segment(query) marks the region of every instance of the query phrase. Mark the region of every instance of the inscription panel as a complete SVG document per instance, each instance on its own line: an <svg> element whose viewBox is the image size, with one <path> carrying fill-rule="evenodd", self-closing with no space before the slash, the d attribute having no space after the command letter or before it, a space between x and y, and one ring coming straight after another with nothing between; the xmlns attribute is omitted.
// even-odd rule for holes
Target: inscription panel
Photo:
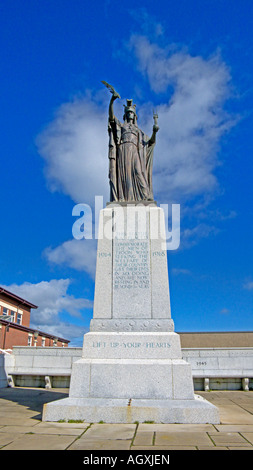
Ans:
<svg viewBox="0 0 253 470"><path fill-rule="evenodd" d="M215 370L219 369L219 364L218 359L217 357L209 358L197 358L199 359L192 357L186 357L187 362L190 362L192 367L192 369L196 371L205 369L206 370L211 370L215 369Z"/></svg>
<svg viewBox="0 0 253 470"><path fill-rule="evenodd" d="M124 342L110 341L112 342L98 341L93 341L91 345L92 348L108 348L129 349L134 349L145 348L149 350L152 349L158 348L163 349L172 347L171 346L169 342L147 342L149 341L143 342L136 342L132 341Z"/></svg>
<svg viewBox="0 0 253 470"><path fill-rule="evenodd" d="M90 332L84 336L83 351L83 357L88 358L103 359L101 358L114 359L118 358L127 359L140 359L140 358L148 360L155 358L160 359L181 359L182 355L181 354L180 339L178 335L173 333L92 333Z"/></svg>
<svg viewBox="0 0 253 470"><path fill-rule="evenodd" d="M150 286L149 252L149 247L148 240L121 240L116 239L114 242L114 268L113 285L114 289L148 289Z"/></svg>
<svg viewBox="0 0 253 470"><path fill-rule="evenodd" d="M115 238L113 242L113 318L123 318L127 319L132 318L134 319L141 318L151 319L151 291L150 268L150 252L149 239L121 239Z"/></svg>

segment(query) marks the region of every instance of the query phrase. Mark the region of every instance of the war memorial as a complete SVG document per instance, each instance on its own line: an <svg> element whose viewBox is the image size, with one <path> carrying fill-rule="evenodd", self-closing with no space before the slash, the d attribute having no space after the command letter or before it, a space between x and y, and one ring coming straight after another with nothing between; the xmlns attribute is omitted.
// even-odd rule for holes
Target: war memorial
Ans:
<svg viewBox="0 0 253 470"><path fill-rule="evenodd" d="M114 116L113 102L121 96L112 87L104 82L112 94L109 106L108 130L109 134L109 165L110 201L100 213L93 317L90 324L90 332L84 335L82 357L73 363L68 397L44 405L43 421L78 420L95 423L133 423L137 422L174 423L220 423L218 409L206 400L194 393L191 364L183 360L179 335L174 330L174 323L171 315L164 212L155 202L152 185L152 171L154 150L159 129L155 114L152 136L147 136L137 125L136 107L131 100L127 100L124 109L123 123Z"/></svg>

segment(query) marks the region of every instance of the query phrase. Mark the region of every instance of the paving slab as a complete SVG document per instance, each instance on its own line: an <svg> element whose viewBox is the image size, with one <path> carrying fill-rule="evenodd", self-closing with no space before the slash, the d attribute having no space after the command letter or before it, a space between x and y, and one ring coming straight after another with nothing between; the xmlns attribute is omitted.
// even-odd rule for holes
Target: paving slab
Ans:
<svg viewBox="0 0 253 470"><path fill-rule="evenodd" d="M30 434L26 434L19 437L9 444L1 448L1 450L64 450L77 438L74 436L50 435Z"/></svg>
<svg viewBox="0 0 253 470"><path fill-rule="evenodd" d="M17 434L21 434L34 433L34 431L35 427L33 426L14 425L13 425L7 425L0 428L0 436L5 433Z"/></svg>
<svg viewBox="0 0 253 470"><path fill-rule="evenodd" d="M0 398L0 406L3 405L9 404L7 405L12 406L20 406L20 404L18 403L13 402L13 401L6 398ZM3 390L2 388L1 391Z"/></svg>
<svg viewBox="0 0 253 470"><path fill-rule="evenodd" d="M233 401L228 398L218 398L206 396L203 398L205 398L211 403L216 406L225 405L232 404L230 405L236 404Z"/></svg>
<svg viewBox="0 0 253 470"><path fill-rule="evenodd" d="M220 420L221 424L253 424L253 415L249 413L238 405L234 404L235 405L223 405L219 406Z"/></svg>
<svg viewBox="0 0 253 470"><path fill-rule="evenodd" d="M252 403L252 391L247 392L245 391L227 391L213 392L215 391L205 392L201 391L197 393L205 398L209 401L218 403L222 404L226 401L228 403L245 403L247 402Z"/></svg>
<svg viewBox="0 0 253 470"><path fill-rule="evenodd" d="M65 428L50 426L46 427L42 427L40 428L38 424L37 426L32 427L18 426L6 426L4 431L3 427L2 430L0 428L0 434L4 432L10 433L33 434L37 434L58 435L66 435L77 436L81 435L84 431L86 429L69 427L70 428L64 427Z"/></svg>
<svg viewBox="0 0 253 470"><path fill-rule="evenodd" d="M253 405L251 404L245 403L241 403L240 406L246 411L252 414L253 414Z"/></svg>
<svg viewBox="0 0 253 470"><path fill-rule="evenodd" d="M18 409L16 411L12 411L8 409L8 414L10 418L31 418L36 417L38 416L38 412L34 411ZM6 411L2 409L0 412L0 419L6 416Z"/></svg>
<svg viewBox="0 0 253 470"><path fill-rule="evenodd" d="M247 450L253 450L253 447L228 447L228 450L238 450L242 451Z"/></svg>
<svg viewBox="0 0 253 470"><path fill-rule="evenodd" d="M27 409L27 407L25 407L25 406L18 403L15 403L10 400L2 399L0 399L0 408L1 410L2 406L4 406L8 405L8 409L12 409L14 410L19 408L24 407Z"/></svg>
<svg viewBox="0 0 253 470"><path fill-rule="evenodd" d="M213 451L218 450L229 450L228 447L210 446L198 446L198 450L215 450ZM238 446L237 449L238 451Z"/></svg>
<svg viewBox="0 0 253 470"><path fill-rule="evenodd" d="M199 432L190 433L190 432L175 433L161 432L157 432L155 436L155 445L168 445L173 446L178 445L176 446L184 445L182 446L188 445L192 446L207 445L211 446L212 442L207 434Z"/></svg>
<svg viewBox="0 0 253 470"><path fill-rule="evenodd" d="M231 401L232 401L237 404L241 405L241 406L245 404L252 405L252 397L250 397L250 395L245 396L247 397L241 398L240 395L237 399L236 395ZM252 390L251 392L248 393L252 394Z"/></svg>
<svg viewBox="0 0 253 470"><path fill-rule="evenodd" d="M242 436L253 445L253 432L242 432Z"/></svg>
<svg viewBox="0 0 253 470"><path fill-rule="evenodd" d="M143 432L138 429L134 439L133 444L135 446L143 446L152 445L153 443L154 435L155 435L154 431L150 430L151 431L145 431Z"/></svg>
<svg viewBox="0 0 253 470"><path fill-rule="evenodd" d="M232 446L238 446L243 447L241 446L248 447L252 445L243 437L243 436L238 433L224 432L220 432L215 434L210 435L210 437L216 446L223 446L223 445L227 447Z"/></svg>
<svg viewBox="0 0 253 470"><path fill-rule="evenodd" d="M90 423L82 422L81 423L77 422L38 422L40 423L35 426L38 428L48 428L49 426L55 428L57 428L56 427L61 429L66 428L75 428L84 430L85 429L90 426Z"/></svg>
<svg viewBox="0 0 253 470"><path fill-rule="evenodd" d="M253 434L253 425L247 424L235 425L237 424L228 424L224 425L215 425L215 428L216 426L218 432L237 432L241 433L248 432L252 432Z"/></svg>
<svg viewBox="0 0 253 470"><path fill-rule="evenodd" d="M106 440L133 439L136 429L137 425L133 424L108 424L102 423L104 424L94 424L87 430L85 434L85 438L97 440L98 439Z"/></svg>
<svg viewBox="0 0 253 470"><path fill-rule="evenodd" d="M84 438L81 438L76 440L73 444L68 447L68 450L130 450L131 443L131 439L127 440L121 439L117 440L109 439L111 440L101 439L101 438L97 440Z"/></svg>
<svg viewBox="0 0 253 470"><path fill-rule="evenodd" d="M149 432L152 430L156 432L167 432L171 433L184 432L215 432L216 430L216 424L215 426L211 424L161 424L151 423L153 424L140 423L138 427L137 433L142 432Z"/></svg>
<svg viewBox="0 0 253 470"><path fill-rule="evenodd" d="M197 450L197 447L195 446L171 446L167 445L169 446L135 446L131 447L131 450L144 450L142 451L149 450L157 451L160 450Z"/></svg>
<svg viewBox="0 0 253 470"><path fill-rule="evenodd" d="M39 423L40 423L40 420L33 419L33 418L11 417L6 412L6 416L0 417L0 426L7 425L17 425L30 426L34 426Z"/></svg>
<svg viewBox="0 0 253 470"><path fill-rule="evenodd" d="M13 441L19 437L20 437L20 434L8 433L4 433L6 434L0 434L0 450L5 446L8 444L12 443Z"/></svg>

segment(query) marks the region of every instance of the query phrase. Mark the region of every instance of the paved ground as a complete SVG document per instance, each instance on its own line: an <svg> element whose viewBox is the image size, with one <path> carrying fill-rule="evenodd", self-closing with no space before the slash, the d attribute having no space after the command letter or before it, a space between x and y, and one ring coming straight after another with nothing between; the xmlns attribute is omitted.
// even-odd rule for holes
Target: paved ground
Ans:
<svg viewBox="0 0 253 470"><path fill-rule="evenodd" d="M198 425L145 423L141 424L98 424L70 422L66 423L59 422L57 423L41 422L42 404L67 396L67 390L56 389L52 390L24 388L8 388L0 390L0 450L174 450L253 450L253 391L247 392L241 391L197 392L217 406L220 412L221 424L217 425L203 424Z"/></svg>

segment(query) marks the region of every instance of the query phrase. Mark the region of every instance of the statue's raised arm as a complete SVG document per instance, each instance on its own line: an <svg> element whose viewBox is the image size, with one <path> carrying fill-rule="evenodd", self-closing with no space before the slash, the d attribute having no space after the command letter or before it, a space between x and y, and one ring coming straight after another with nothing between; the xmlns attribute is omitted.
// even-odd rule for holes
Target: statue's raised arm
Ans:
<svg viewBox="0 0 253 470"><path fill-rule="evenodd" d="M154 113L153 114L154 123L153 127L153 131L152 135L150 139L150 144L155 144L156 140L156 134L159 130L158 121L158 114Z"/></svg>
<svg viewBox="0 0 253 470"><path fill-rule="evenodd" d="M109 119L111 122L114 118L113 106L113 102L118 98L120 99L121 98L119 94L116 91L113 86L109 84L105 81L102 81L103 84L109 89L112 94L111 100L109 106Z"/></svg>

